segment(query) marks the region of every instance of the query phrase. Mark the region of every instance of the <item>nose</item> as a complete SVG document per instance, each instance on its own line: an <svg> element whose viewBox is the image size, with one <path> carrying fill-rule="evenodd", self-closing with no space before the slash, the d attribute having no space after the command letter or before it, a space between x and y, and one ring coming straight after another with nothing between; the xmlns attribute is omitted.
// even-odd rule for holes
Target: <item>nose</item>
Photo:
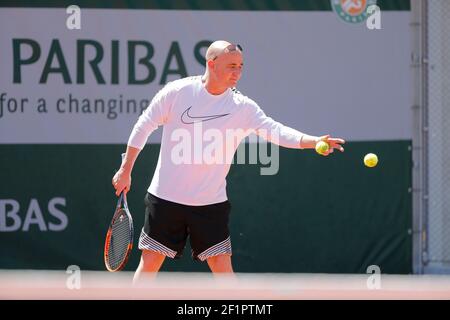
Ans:
<svg viewBox="0 0 450 320"><path fill-rule="evenodd" d="M238 79L241 77L241 70L236 70L235 72L234 70L232 74L233 78Z"/></svg>

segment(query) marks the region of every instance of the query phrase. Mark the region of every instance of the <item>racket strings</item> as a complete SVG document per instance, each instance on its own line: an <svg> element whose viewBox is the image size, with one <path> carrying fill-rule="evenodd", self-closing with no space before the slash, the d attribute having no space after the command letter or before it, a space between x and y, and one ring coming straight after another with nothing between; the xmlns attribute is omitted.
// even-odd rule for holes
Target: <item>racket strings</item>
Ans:
<svg viewBox="0 0 450 320"><path fill-rule="evenodd" d="M117 217L113 223L112 228L110 241L110 245L108 251L108 262L111 268L115 269L119 267L127 256L128 248L130 241L131 236L130 221L128 215L122 208L120 213Z"/></svg>

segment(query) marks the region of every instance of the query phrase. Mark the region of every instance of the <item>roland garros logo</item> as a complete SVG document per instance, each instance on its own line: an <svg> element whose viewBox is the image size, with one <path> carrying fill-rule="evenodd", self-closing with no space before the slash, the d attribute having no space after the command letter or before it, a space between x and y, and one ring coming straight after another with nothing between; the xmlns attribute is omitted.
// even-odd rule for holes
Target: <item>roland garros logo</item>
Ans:
<svg viewBox="0 0 450 320"><path fill-rule="evenodd" d="M372 5L376 5L377 0L331 0L331 4L334 10L339 16L343 20L350 23L359 23L364 21L368 18L367 8Z"/></svg>

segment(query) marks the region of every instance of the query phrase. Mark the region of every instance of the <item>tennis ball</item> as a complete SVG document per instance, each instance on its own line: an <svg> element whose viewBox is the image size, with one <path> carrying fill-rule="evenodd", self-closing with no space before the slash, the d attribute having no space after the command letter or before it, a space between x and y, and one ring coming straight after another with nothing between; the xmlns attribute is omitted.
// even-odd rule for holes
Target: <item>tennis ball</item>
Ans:
<svg viewBox="0 0 450 320"><path fill-rule="evenodd" d="M322 155L328 151L329 149L329 144L324 141L320 141L316 144L315 149L317 153Z"/></svg>
<svg viewBox="0 0 450 320"><path fill-rule="evenodd" d="M368 167L374 167L376 166L378 162L378 158L376 154L370 153L364 157L364 164Z"/></svg>

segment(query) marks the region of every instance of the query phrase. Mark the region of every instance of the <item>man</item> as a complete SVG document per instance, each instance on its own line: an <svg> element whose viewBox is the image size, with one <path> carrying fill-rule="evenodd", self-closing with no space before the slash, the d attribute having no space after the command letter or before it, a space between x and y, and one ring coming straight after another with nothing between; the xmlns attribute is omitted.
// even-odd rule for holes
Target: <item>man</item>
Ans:
<svg viewBox="0 0 450 320"><path fill-rule="evenodd" d="M255 102L234 89L242 74L243 59L241 46L224 41L216 41L210 45L206 53L206 70L203 76L189 77L171 82L157 93L148 107L142 114L134 127L129 139L125 157L119 170L114 176L112 182L117 195L130 190L132 168L139 153L145 145L148 137L160 124L164 126L160 153L156 169L145 199L146 206L145 221L139 240L139 247L142 251L141 260L134 277L135 282L145 275L154 275L159 270L166 256L175 258L181 255L189 234L193 259L206 261L213 273L232 273L231 248L228 226L228 218L230 207L226 193L226 176L230 168L230 162L211 163L174 161L174 150L177 146L177 137L180 132L192 134L195 140L197 128L213 129L224 135L227 130L242 130L236 144L223 143L217 147L226 149L225 154L234 154L240 141L251 132L259 133L263 132L268 133L267 139L284 147L301 149L314 148L318 141L325 141L331 146L325 156L337 149L343 152L344 140L331 137L327 135L319 137L307 135L283 125L266 116Z"/></svg>

